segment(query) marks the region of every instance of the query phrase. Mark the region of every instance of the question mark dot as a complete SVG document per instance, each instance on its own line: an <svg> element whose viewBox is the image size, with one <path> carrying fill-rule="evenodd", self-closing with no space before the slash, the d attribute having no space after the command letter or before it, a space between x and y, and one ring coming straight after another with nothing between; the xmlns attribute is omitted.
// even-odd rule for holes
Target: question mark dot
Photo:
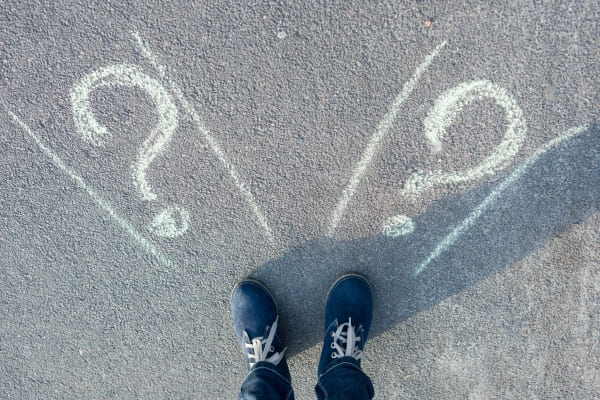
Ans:
<svg viewBox="0 0 600 400"><path fill-rule="evenodd" d="M395 238L401 236L407 235L413 232L415 228L415 224L411 218L405 215L399 215L388 218L383 224L382 231L383 235L388 237Z"/></svg>
<svg viewBox="0 0 600 400"><path fill-rule="evenodd" d="M153 233L159 236L173 238L180 236L187 231L189 224L189 213L184 208L177 206L170 206L154 217L150 227Z"/></svg>

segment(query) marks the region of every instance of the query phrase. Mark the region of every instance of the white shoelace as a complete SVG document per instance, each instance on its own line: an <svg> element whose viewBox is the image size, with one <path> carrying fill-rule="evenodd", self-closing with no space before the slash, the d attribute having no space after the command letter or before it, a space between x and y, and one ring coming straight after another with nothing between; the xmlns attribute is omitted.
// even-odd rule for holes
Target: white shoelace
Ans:
<svg viewBox="0 0 600 400"><path fill-rule="evenodd" d="M249 350L247 355L251 360L249 363L251 369L258 361L267 361L277 365L282 360L287 349L287 346L280 352L276 352L272 344L277 330L278 316L270 328L268 337L265 339L263 336L252 339L250 343L244 343L245 347ZM267 357L269 353L274 353L269 357Z"/></svg>
<svg viewBox="0 0 600 400"><path fill-rule="evenodd" d="M360 342L361 338L356 335L356 327L352 326L351 317L348 322L339 325L336 331L332 332L333 340L331 348L337 351L331 354L332 359L346 356L350 356L358 360L362 359L363 352L358 348L357 342ZM341 347L345 345L345 348Z"/></svg>

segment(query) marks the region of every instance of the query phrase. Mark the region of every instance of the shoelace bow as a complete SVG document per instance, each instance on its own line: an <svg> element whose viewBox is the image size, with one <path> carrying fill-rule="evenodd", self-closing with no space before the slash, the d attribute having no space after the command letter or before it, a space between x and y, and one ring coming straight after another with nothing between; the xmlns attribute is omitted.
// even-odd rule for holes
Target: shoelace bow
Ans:
<svg viewBox="0 0 600 400"><path fill-rule="evenodd" d="M349 322L344 323L338 326L337 330L334 332L332 331L333 342L331 344L332 349L337 351L331 354L332 359L346 356L350 356L358 360L362 359L363 352L359 348L357 342L360 342L361 338L356 335L356 327L352 326L351 318L349 318ZM341 347L345 345L345 348Z"/></svg>
<svg viewBox="0 0 600 400"><path fill-rule="evenodd" d="M249 364L251 369L258 361L267 361L277 365L283 359L287 346L280 352L276 352L272 344L277 330L278 316L270 328L268 337L265 339L263 336L251 339L251 343L244 343L245 347L249 350L247 355L250 359ZM269 353L274 353L268 358Z"/></svg>

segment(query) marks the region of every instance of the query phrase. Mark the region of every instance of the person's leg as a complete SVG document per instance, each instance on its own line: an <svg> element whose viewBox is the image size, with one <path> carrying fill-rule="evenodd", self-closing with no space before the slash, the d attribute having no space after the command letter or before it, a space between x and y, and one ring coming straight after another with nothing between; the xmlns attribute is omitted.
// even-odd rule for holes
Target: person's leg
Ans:
<svg viewBox="0 0 600 400"><path fill-rule="evenodd" d="M265 286L258 281L250 280L244 280L236 285L233 291L231 300L233 324L236 335L241 345L249 370L239 394L240 399L254 400L289 399L294 399L289 370L284 356L286 348L281 343L277 330L278 316L275 301Z"/></svg>
<svg viewBox="0 0 600 400"><path fill-rule="evenodd" d="M324 342L318 369L318 382L315 389L318 399L339 400L363 400L372 399L374 395L374 390L371 380L361 369L360 363L372 320L372 295L370 286L364 277L357 274L348 274L339 278L330 289L326 302Z"/></svg>

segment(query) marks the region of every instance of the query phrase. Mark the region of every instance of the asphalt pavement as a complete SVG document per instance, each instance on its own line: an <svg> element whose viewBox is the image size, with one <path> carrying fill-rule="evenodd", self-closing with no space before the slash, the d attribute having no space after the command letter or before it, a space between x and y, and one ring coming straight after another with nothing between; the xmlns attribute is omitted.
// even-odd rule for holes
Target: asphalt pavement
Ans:
<svg viewBox="0 0 600 400"><path fill-rule="evenodd" d="M370 280L374 293L374 319L362 366L374 383L376 398L600 399L600 12L596 1L490 2L188 2L56 2L3 0L0 9L0 399L157 398L235 398L247 370L232 328L229 299L234 283L247 276L263 281L275 295L297 399L314 398L325 297L330 286L343 272L358 271Z"/></svg>

